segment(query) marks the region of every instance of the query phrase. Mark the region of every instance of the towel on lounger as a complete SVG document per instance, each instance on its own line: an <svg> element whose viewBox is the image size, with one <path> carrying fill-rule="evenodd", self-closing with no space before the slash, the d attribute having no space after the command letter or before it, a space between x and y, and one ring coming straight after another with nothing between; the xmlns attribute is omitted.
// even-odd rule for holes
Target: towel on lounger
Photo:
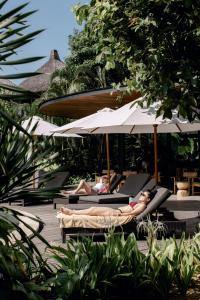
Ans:
<svg viewBox="0 0 200 300"><path fill-rule="evenodd" d="M109 228L115 226L120 226L125 224L129 222L135 218L135 217L131 215L125 216L98 216L78 215L67 215L60 213L58 213L57 217L59 220L60 228Z"/></svg>

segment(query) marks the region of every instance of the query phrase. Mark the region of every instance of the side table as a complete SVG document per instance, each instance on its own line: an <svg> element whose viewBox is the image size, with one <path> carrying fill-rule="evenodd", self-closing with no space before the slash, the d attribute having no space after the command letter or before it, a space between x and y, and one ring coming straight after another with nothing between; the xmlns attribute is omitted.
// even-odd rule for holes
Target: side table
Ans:
<svg viewBox="0 0 200 300"><path fill-rule="evenodd" d="M188 181L181 181L177 182L177 200L179 200L183 199L183 198L188 196L189 194L190 185Z"/></svg>

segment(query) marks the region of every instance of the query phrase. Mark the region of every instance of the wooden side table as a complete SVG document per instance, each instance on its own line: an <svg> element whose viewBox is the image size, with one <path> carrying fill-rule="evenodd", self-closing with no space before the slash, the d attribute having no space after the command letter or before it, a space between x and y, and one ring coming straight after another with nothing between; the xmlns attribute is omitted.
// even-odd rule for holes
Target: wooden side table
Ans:
<svg viewBox="0 0 200 300"><path fill-rule="evenodd" d="M185 181L179 181L175 184L177 184L177 200L180 200L189 195L190 183L187 181L183 182Z"/></svg>

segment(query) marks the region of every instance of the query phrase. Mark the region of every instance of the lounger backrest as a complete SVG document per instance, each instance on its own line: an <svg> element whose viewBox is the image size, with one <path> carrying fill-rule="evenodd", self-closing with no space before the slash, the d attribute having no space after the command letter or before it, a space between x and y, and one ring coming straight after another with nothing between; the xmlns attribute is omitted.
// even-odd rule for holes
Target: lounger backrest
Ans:
<svg viewBox="0 0 200 300"><path fill-rule="evenodd" d="M140 221L146 217L146 216L154 211L159 208L162 203L171 195L171 191L166 188L160 187L159 187L154 197L143 212L139 215L136 217L136 221Z"/></svg>
<svg viewBox="0 0 200 300"><path fill-rule="evenodd" d="M124 184L119 190L118 192L123 194L136 196L138 193L143 187L146 184L150 177L150 175L145 173L141 173L139 174L129 175Z"/></svg>
<svg viewBox="0 0 200 300"><path fill-rule="evenodd" d="M119 184L122 180L124 176L121 174L116 174L110 183L110 193L111 193L117 188Z"/></svg>
<svg viewBox="0 0 200 300"><path fill-rule="evenodd" d="M45 186L45 190L47 187L47 189L51 188L54 189L52 188L62 187L66 182L69 178L70 175L69 172L56 172L51 179L47 182L46 182Z"/></svg>
<svg viewBox="0 0 200 300"><path fill-rule="evenodd" d="M134 197L134 200L136 203L139 199L142 191L143 192L149 190L151 191L155 188L156 184L155 178L151 178L143 187L141 191Z"/></svg>

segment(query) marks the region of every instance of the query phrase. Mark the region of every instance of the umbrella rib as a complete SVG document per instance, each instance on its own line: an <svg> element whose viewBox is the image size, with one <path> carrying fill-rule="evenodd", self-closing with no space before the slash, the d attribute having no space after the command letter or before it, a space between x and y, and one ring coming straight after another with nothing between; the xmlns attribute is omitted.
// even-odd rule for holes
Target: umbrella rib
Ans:
<svg viewBox="0 0 200 300"><path fill-rule="evenodd" d="M133 127L131 128L130 135L132 133L135 127L135 125L133 125Z"/></svg>
<svg viewBox="0 0 200 300"><path fill-rule="evenodd" d="M176 126L181 133L182 131L179 125L177 123Z"/></svg>
<svg viewBox="0 0 200 300"><path fill-rule="evenodd" d="M93 129L89 132L92 133L100 127L97 127Z"/></svg>

